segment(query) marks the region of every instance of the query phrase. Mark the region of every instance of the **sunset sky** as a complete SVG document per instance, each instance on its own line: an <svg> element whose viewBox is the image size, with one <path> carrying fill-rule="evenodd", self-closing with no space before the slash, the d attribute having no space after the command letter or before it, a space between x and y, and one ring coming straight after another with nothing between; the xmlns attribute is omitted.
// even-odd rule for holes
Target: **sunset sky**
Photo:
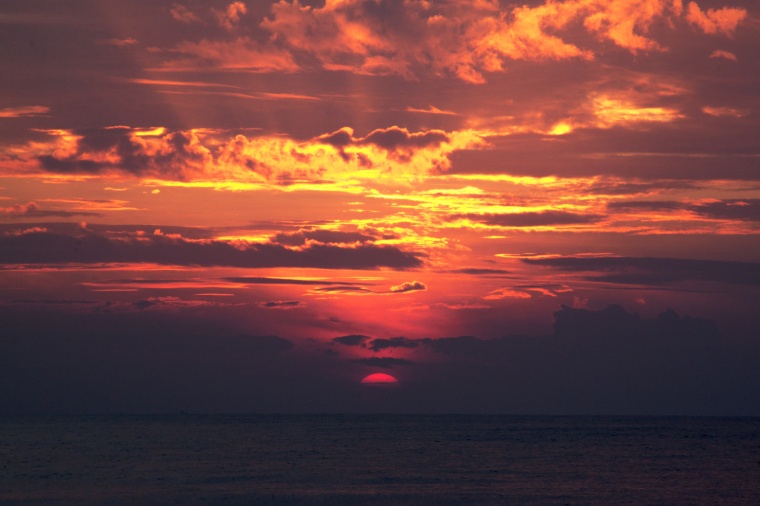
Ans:
<svg viewBox="0 0 760 506"><path fill-rule="evenodd" d="M543 0L99 1L5 0L0 12L0 412L360 412L364 411L760 415L760 3L749 0ZM379 386L360 382L372 373L390 374L399 384Z"/></svg>

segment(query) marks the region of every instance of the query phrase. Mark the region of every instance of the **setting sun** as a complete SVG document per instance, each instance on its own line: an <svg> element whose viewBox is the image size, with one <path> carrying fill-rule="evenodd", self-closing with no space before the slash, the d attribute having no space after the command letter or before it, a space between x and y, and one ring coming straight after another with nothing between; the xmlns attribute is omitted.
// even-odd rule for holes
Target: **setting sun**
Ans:
<svg viewBox="0 0 760 506"><path fill-rule="evenodd" d="M360 383L373 385L386 384L397 384L398 380L394 377L388 374L382 373L375 373L367 376L362 379Z"/></svg>

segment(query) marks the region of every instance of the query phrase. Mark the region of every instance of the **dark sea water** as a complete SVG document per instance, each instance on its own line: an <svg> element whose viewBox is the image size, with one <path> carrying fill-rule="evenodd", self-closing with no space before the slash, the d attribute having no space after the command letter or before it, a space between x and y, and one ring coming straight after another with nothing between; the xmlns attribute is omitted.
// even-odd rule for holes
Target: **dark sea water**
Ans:
<svg viewBox="0 0 760 506"><path fill-rule="evenodd" d="M760 418L665 418L367 415L240 416L181 415L159 416L0 417L0 505L101 504L105 505L150 504L300 505L619 504L760 504Z"/></svg>

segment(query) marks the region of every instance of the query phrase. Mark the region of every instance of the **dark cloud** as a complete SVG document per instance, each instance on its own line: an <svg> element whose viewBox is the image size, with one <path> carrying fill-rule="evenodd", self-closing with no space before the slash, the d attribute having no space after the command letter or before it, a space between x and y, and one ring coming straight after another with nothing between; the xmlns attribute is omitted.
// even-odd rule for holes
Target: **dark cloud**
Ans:
<svg viewBox="0 0 760 506"><path fill-rule="evenodd" d="M20 218L36 218L59 217L88 216L101 216L100 213L88 211L72 211L58 210L40 209L36 203L31 201L26 204L17 204L4 209L0 208L0 217L11 218L9 219Z"/></svg>
<svg viewBox="0 0 760 506"><path fill-rule="evenodd" d="M303 245L308 241L314 241L325 244L342 244L363 243L375 241L375 237L357 232L345 232L329 230L316 230L302 231L304 230L294 233L280 233L271 238L272 242L288 246L299 246Z"/></svg>
<svg viewBox="0 0 760 506"><path fill-rule="evenodd" d="M345 127L331 133L316 137L316 141L332 145L341 149L351 145L364 145L371 144L389 151L416 149L430 147L435 147L450 140L446 132L439 130L431 130L423 132L410 133L407 129L396 126L381 128L371 131L367 136L358 138L354 136L353 130Z"/></svg>
<svg viewBox="0 0 760 506"><path fill-rule="evenodd" d="M401 284L390 287L390 293L406 293L414 291L426 291L427 287L424 283L415 280L415 281L401 283Z"/></svg>
<svg viewBox="0 0 760 506"><path fill-rule="evenodd" d="M673 201L627 201L611 202L607 204L607 208L612 211L619 210L627 211L632 210L658 211L665 210L688 210L706 218L730 220L760 221L760 199L731 199L695 204Z"/></svg>
<svg viewBox="0 0 760 506"><path fill-rule="evenodd" d="M467 336L396 341L408 355L344 359L307 339L296 341L264 333L242 333L228 326L231 308L221 308L215 317L206 311L176 313L161 311L75 313L64 304L28 305L19 304L0 305L4 331L0 336L0 408L3 413L58 412L175 412L182 410L201 412L350 412L378 409L361 403L360 381L365 367L404 368L406 376L398 399L384 408L397 412L453 412L597 414L758 414L757 392L760 385L756 342L737 343L723 337L712 321L666 311L651 319L613 305L601 310L573 309L563 305L554 315L554 332L550 335L525 336L509 335L494 340ZM381 341L362 335L347 335L332 339L332 343L357 347ZM388 355L398 348L383 348ZM244 326L258 325L248 319Z"/></svg>
<svg viewBox="0 0 760 506"><path fill-rule="evenodd" d="M49 172L60 174L73 174L77 173L94 174L98 173L108 168L113 168L111 164L84 159L78 159L73 156L63 159L57 158L52 155L40 155L37 159L42 169Z"/></svg>
<svg viewBox="0 0 760 506"><path fill-rule="evenodd" d="M337 284L334 286L329 286L316 288L313 290L317 292L336 293L352 293L356 292L361 293L375 293L374 291L369 289L358 286L347 284Z"/></svg>
<svg viewBox="0 0 760 506"><path fill-rule="evenodd" d="M409 366L414 364L414 362L409 360L391 357L369 357L371 358L356 359L352 361L355 362L360 363L374 367L387 368L392 368L395 366Z"/></svg>
<svg viewBox="0 0 760 506"><path fill-rule="evenodd" d="M540 212L506 213L502 214L494 214L490 213L482 214L469 213L465 214L453 214L448 217L451 220L465 219L493 226L520 227L583 224L592 223L602 220L603 216L592 214L583 214L561 211L542 211Z"/></svg>
<svg viewBox="0 0 760 506"><path fill-rule="evenodd" d="M447 272L456 273L466 274L473 275L498 275L511 274L511 271L500 269L476 268L463 268L449 271Z"/></svg>
<svg viewBox="0 0 760 506"><path fill-rule="evenodd" d="M449 140L448 135L442 131L433 131L414 133L410 133L407 129L395 126L388 128L375 130L362 139L358 140L358 144L373 144L389 151L394 151L398 149L411 148L422 148L426 147L437 146Z"/></svg>
<svg viewBox="0 0 760 506"><path fill-rule="evenodd" d="M134 135L136 131L127 127L114 127L101 129L83 129L71 131L77 138L76 151L65 156L43 155L37 157L40 167L45 171L62 174L84 173L95 174L107 171L124 171L135 175L160 174L181 180L186 178L186 172L193 168L201 169L211 159L209 151L201 145L199 139L191 132L171 132L152 138L153 149L147 148L145 143L138 141Z"/></svg>
<svg viewBox="0 0 760 506"><path fill-rule="evenodd" d="M698 214L709 218L733 220L760 221L760 199L729 200L712 202L692 206L690 209Z"/></svg>
<svg viewBox="0 0 760 506"><path fill-rule="evenodd" d="M520 261L530 264L549 267L563 271L578 272L593 272L594 274L585 278L591 280L627 284L665 284L687 280L706 281L755 286L760 285L760 263L708 260L641 257L557 257L553 258L524 258Z"/></svg>
<svg viewBox="0 0 760 506"><path fill-rule="evenodd" d="M369 336L363 335L347 335L338 337L332 339L332 342L348 346L362 346L366 341L370 339Z"/></svg>
<svg viewBox="0 0 760 506"><path fill-rule="evenodd" d="M654 191L671 190L680 190L698 188L698 185L687 181L654 180L645 182L617 181L602 181L594 183L584 190L586 192L601 195L632 195L649 193Z"/></svg>
<svg viewBox="0 0 760 506"><path fill-rule="evenodd" d="M340 148L350 145L354 142L353 131L349 128L344 127L334 132L317 137L317 141Z"/></svg>
<svg viewBox="0 0 760 506"><path fill-rule="evenodd" d="M302 305L302 302L298 301L270 301L266 302L259 303L260 307L269 308L274 308L287 309L297 307Z"/></svg>
<svg viewBox="0 0 760 506"><path fill-rule="evenodd" d="M396 337L392 338L380 338L374 339L366 346L373 351L378 351L393 348L415 348L419 346L419 341L402 337Z"/></svg>
<svg viewBox="0 0 760 506"><path fill-rule="evenodd" d="M655 319L645 319L634 313L627 313L624 308L618 305L611 305L602 310L596 311L571 308L562 304L561 310L554 313L554 336L565 339L609 339L613 340L646 338L662 340L671 339L692 339L696 342L701 339L718 339L722 336L714 322L703 318L680 317L672 308L662 313Z"/></svg>
<svg viewBox="0 0 760 506"><path fill-rule="evenodd" d="M617 201L613 202L609 202L607 205L608 210L616 211L621 210L627 211L632 210L658 211L663 210L677 210L686 208L689 205L676 201Z"/></svg>
<svg viewBox="0 0 760 506"><path fill-rule="evenodd" d="M461 336L459 337L451 337L430 339L430 338L422 340L423 345L437 352L448 355L459 356L466 356L482 354L487 352L497 341L490 341L471 336Z"/></svg>
<svg viewBox="0 0 760 506"><path fill-rule="evenodd" d="M216 230L202 227L190 227L171 225L139 224L108 224L88 223L84 226L79 222L30 222L23 224L23 227L35 227L53 233L65 235L76 235L84 233L94 233L112 238L130 238L137 235L141 236L159 234L180 236L186 239L213 239ZM21 224L0 224L0 234L12 235L17 234L24 230Z"/></svg>
<svg viewBox="0 0 760 506"><path fill-rule="evenodd" d="M352 269L372 269L383 267L402 269L422 266L418 254L405 252L390 246L361 245L348 248L329 245L315 245L296 251L274 244L252 244L241 250L231 244L219 241L197 242L157 235L134 238L113 239L91 232L85 232L75 235L39 231L20 235L8 235L0 237L0 262L8 264L133 262L140 263L146 262L162 264L183 265L253 267L304 267Z"/></svg>

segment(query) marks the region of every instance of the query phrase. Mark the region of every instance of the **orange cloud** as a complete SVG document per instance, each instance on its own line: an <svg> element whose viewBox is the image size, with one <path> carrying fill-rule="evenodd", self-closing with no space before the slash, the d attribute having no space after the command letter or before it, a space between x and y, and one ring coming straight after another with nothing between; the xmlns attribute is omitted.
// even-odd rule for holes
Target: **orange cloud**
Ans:
<svg viewBox="0 0 760 506"><path fill-rule="evenodd" d="M180 4L174 3L170 9L170 13L175 20L185 23L198 22L201 20L186 7Z"/></svg>
<svg viewBox="0 0 760 506"><path fill-rule="evenodd" d="M182 42L174 48L173 52L189 55L189 57L165 62L159 70L168 70L183 71L203 69L237 70L255 72L274 72L278 71L291 72L295 71L299 68L290 52L270 46L262 46L248 37L240 37L232 41L213 41L204 39L199 42Z"/></svg>
<svg viewBox="0 0 760 506"><path fill-rule="evenodd" d="M264 19L260 26L272 33L277 43L296 51L314 55L324 69L342 70L365 74L395 74L414 79L414 66L427 65L435 74L452 74L467 82L483 83L485 73L504 71L504 60L531 60L594 59L594 52L569 41L576 39L578 25L601 40L608 41L631 52L666 50L659 42L648 36L651 26L665 20L672 28L684 12L682 0L583 0L547 1L537 6L520 5L505 12L496 1L454 1L441 4L430 2L407 2L397 5L386 2L368 2L361 0L327 0L322 7L303 6L297 1L280 0L272 6L271 17ZM746 10L729 8L704 12L692 1L687 14L688 21L699 26L707 33L723 32L729 36L746 15Z"/></svg>
<svg viewBox="0 0 760 506"><path fill-rule="evenodd" d="M225 10L221 10L212 9L212 12L216 18L219 26L229 31L235 29L240 20L240 17L247 12L247 7L243 2L237 1L228 5Z"/></svg>
<svg viewBox="0 0 760 506"><path fill-rule="evenodd" d="M40 171L51 174L79 174L95 176L112 172L121 172L144 178L154 178L158 181L211 181L285 185L323 183L338 181L350 182L375 180L392 177L401 182L448 170L452 164L448 156L455 151L483 146L485 141L474 131L445 132L440 130L413 132L397 127L375 130L363 137L356 137L349 127L306 141L299 141L280 136L247 137L243 135L226 138L224 132L208 130L168 131L164 128L140 129L120 126L82 132L61 130L47 131L51 140L14 147L8 157L20 172Z"/></svg>
<svg viewBox="0 0 760 506"><path fill-rule="evenodd" d="M748 11L738 8L707 9L707 11L702 11L696 2L689 2L687 9L687 20L707 34L713 34L722 33L726 35L732 35L739 23L746 19Z"/></svg>
<svg viewBox="0 0 760 506"><path fill-rule="evenodd" d="M48 113L51 109L49 107L41 106L22 106L20 107L0 109L0 118L16 118L26 116L34 116Z"/></svg>
<svg viewBox="0 0 760 506"><path fill-rule="evenodd" d="M428 109L420 109L411 107L407 107L406 110L408 112L423 113L427 114L444 115L458 115L458 113L452 111L442 110L430 105Z"/></svg>
<svg viewBox="0 0 760 506"><path fill-rule="evenodd" d="M733 108L727 107L714 107L706 106L702 108L702 112L708 115L716 117L726 116L739 118L745 116L748 112L745 110L741 110Z"/></svg>
<svg viewBox="0 0 760 506"><path fill-rule="evenodd" d="M710 58L722 58L733 61L738 61L738 60L737 56L733 53L727 51L721 50L716 50L711 53Z"/></svg>

